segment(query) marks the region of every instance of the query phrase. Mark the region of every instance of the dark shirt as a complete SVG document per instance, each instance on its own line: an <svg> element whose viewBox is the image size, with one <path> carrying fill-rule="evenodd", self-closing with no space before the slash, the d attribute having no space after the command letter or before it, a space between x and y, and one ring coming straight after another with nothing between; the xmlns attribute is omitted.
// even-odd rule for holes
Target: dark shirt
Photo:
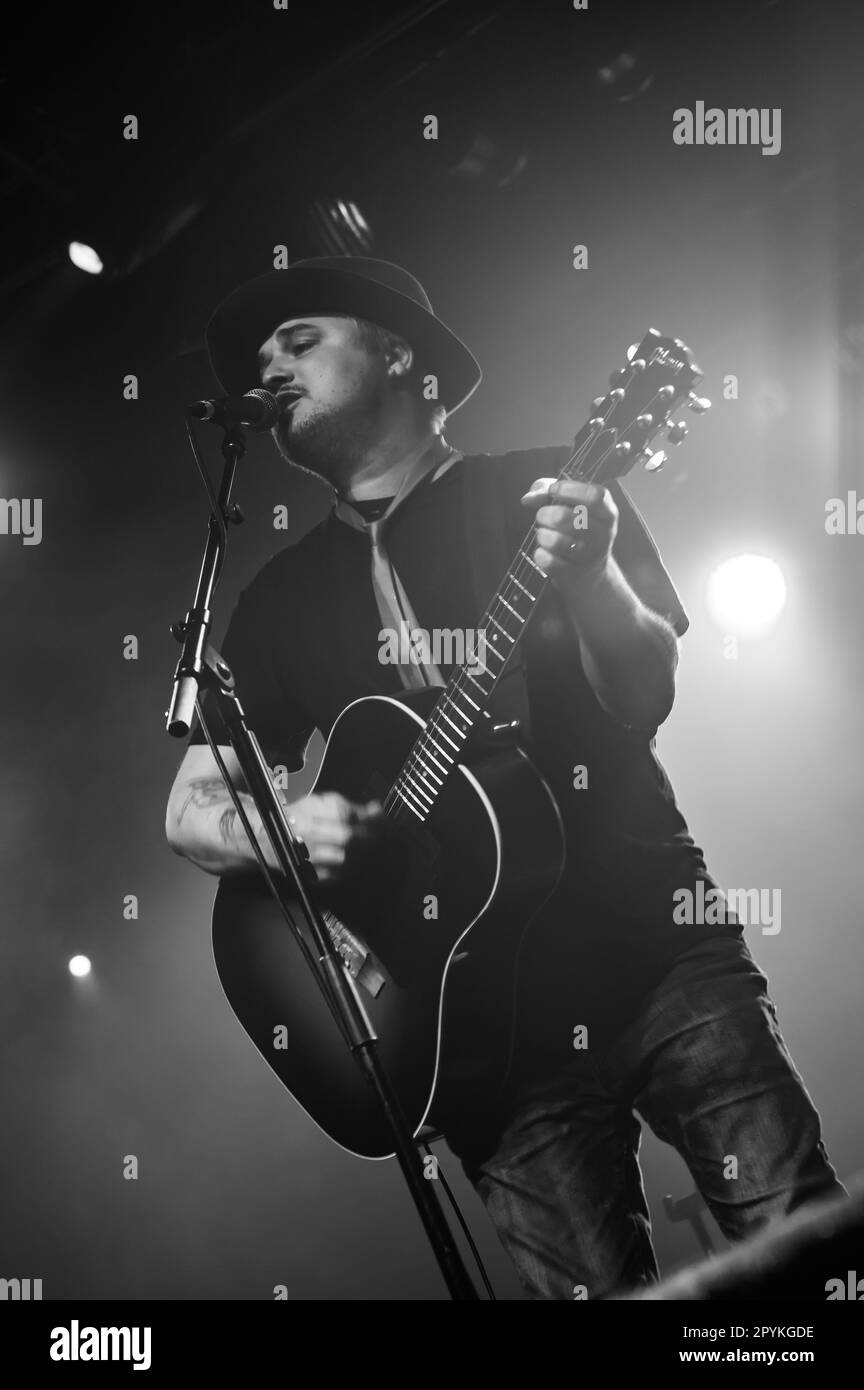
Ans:
<svg viewBox="0 0 864 1390"><path fill-rule="evenodd" d="M653 732L626 728L601 707L583 671L576 634L555 587L548 585L522 641L530 728L525 744L556 795L567 830L568 868L541 933L532 931L525 963L526 992L552 1018L555 999L572 1019L613 1031L631 1015L640 997L660 979L676 956L706 936L740 928L675 924L672 893L701 879L713 887L701 850L693 841L656 751ZM326 736L343 707L362 696L402 692L398 669L379 661L379 617L372 588L369 538L332 514L297 543L278 552L241 593L221 649L235 676L240 700L270 764L300 769L305 745L316 727ZM423 482L395 514L387 534L387 549L423 629L474 629L525 535L532 516L518 501L536 477L558 475L570 455L566 447L461 459L435 481ZM610 487L620 513L613 556L645 606L668 619L679 637L688 629L688 618L640 515L619 483ZM494 500L500 512L504 560L479 594L475 558L478 512L485 496ZM574 789L574 767L587 768L587 788ZM198 728L190 741L204 741Z"/></svg>

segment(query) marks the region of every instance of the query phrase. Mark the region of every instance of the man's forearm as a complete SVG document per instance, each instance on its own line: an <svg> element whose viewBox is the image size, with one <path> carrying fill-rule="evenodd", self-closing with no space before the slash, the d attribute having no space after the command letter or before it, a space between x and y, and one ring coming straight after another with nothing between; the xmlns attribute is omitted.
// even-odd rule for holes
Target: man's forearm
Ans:
<svg viewBox="0 0 864 1390"><path fill-rule="evenodd" d="M254 861L254 853L232 799L221 777L202 777L188 780L179 788L169 804L166 817L166 835L172 849L208 873L218 875L242 868ZM254 830L260 820L253 800L249 793L241 792L240 799Z"/></svg>
<svg viewBox="0 0 864 1390"><path fill-rule="evenodd" d="M646 608L628 584L615 560L611 557L595 576L576 576L574 582L557 582L579 636L583 667L596 696L605 709L626 726L651 730L663 722L671 710L674 700L677 642L673 628L666 620Z"/></svg>

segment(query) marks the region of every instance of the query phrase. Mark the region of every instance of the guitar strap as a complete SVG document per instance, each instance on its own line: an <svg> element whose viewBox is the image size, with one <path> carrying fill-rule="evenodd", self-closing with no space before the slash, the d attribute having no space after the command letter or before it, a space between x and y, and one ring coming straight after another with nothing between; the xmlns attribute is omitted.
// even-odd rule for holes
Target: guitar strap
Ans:
<svg viewBox="0 0 864 1390"><path fill-rule="evenodd" d="M461 512L464 542L470 563L475 612L478 621L501 584L515 553L517 542L508 536L507 518L500 471L489 467L489 455L465 457L462 473ZM489 712L495 723L519 721L518 741L524 745L530 743L531 732L530 709L527 684L528 660L525 633L517 647L489 705Z"/></svg>

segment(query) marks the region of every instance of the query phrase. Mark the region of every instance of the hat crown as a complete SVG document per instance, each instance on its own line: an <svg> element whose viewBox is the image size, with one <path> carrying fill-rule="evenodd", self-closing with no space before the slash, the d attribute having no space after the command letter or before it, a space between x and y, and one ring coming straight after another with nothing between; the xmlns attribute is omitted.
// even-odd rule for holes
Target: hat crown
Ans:
<svg viewBox="0 0 864 1390"><path fill-rule="evenodd" d="M329 271L352 275L375 282L408 298L428 312L433 313L432 304L419 281L402 267L388 261L375 258L348 256L307 258L290 264L289 270L303 269Z"/></svg>

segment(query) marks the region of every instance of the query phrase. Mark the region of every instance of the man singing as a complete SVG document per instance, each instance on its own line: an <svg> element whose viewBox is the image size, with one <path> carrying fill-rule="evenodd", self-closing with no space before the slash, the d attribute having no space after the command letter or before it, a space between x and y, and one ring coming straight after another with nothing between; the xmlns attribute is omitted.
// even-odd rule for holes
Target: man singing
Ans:
<svg viewBox="0 0 864 1390"><path fill-rule="evenodd" d="M474 630L533 514L537 527L532 563L551 578L519 649L523 659L498 695L503 716L520 709L525 746L556 796L567 837L567 869L542 922L527 936L519 1003L521 1044L506 1096L454 1120L445 1136L480 1195L529 1297L547 1299L599 1298L658 1278L638 1157L640 1117L680 1153L725 1236L737 1241L809 1200L843 1192L822 1144L818 1115L785 1046L764 976L753 961L732 913L720 925L683 925L673 915L682 890L716 890L655 753L655 733L672 709L678 643L689 622L644 523L621 485L555 480L570 456L566 447L465 457L446 442L443 422L473 394L482 373L466 346L436 317L420 283L399 267L375 259L323 256L253 280L227 297L207 327L213 369L227 394L241 394L259 381L283 407L272 435L287 464L315 474L332 489L332 510L302 541L274 555L241 594L221 648L269 764L297 771L313 730L327 734L344 706L361 697L446 681L451 673L412 648L403 665L381 661L382 634L395 629ZM212 875L251 868L255 857L200 728L195 729L170 795L165 828L172 848ZM328 792L291 804L290 816L321 882L338 883L357 848L374 840L382 809ZM277 866L250 796L243 801L273 868ZM231 747L219 745L229 773L243 785ZM577 508L589 525L574 529Z"/></svg>

